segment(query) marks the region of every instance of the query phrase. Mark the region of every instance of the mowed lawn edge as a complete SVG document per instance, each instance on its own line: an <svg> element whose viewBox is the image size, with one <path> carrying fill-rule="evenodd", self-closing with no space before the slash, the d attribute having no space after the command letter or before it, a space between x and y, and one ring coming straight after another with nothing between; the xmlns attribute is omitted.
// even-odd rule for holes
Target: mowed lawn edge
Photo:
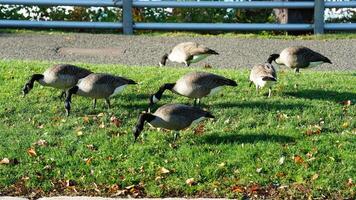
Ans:
<svg viewBox="0 0 356 200"><path fill-rule="evenodd" d="M21 88L32 74L41 73L54 63L33 61L1 60L0 67L0 159L9 158L9 163L0 164L0 195L82 195L166 197L230 197L255 196L350 198L355 197L356 164L355 157L355 130L356 72L323 72L303 70L299 76L288 70L278 70L278 83L273 89L273 98L266 98L267 88L257 94L254 87L249 87L248 70L206 69L202 68L136 67L112 65L76 64L98 72L102 72L125 76L137 81L139 85L127 87L122 94L112 98L112 108L108 110L103 100L99 100L96 109L92 108L90 99L73 95L72 114L69 118L65 116L64 103L58 98L60 91L35 84L34 88L24 99L21 94ZM135 124L139 113L148 107L148 96L156 91L162 84L173 82L186 73L195 70L206 71L226 76L239 82L237 87L225 87L219 94L202 99L202 106L212 112L216 116L216 120L208 120L181 132L181 137L177 142L173 142L173 135L170 131L158 130L145 125L144 134L136 144L131 131ZM170 103L193 104L192 100L171 93L167 90L158 106ZM117 119L116 123L112 122L113 116Z"/></svg>

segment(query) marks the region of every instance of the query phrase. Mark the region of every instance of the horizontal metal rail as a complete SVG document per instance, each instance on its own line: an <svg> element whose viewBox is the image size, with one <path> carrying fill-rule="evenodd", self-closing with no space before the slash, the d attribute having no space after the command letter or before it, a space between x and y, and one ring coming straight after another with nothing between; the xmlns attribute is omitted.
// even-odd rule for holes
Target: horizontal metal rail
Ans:
<svg viewBox="0 0 356 200"><path fill-rule="evenodd" d="M122 29L122 26L123 27L121 22L89 22L67 21L38 21L18 20L0 20L0 27L15 28L78 28L99 29Z"/></svg>
<svg viewBox="0 0 356 200"><path fill-rule="evenodd" d="M65 21L37 21L15 20L0 20L0 27L21 28L77 28L100 29L123 29L124 34L132 34L134 30L210 30L233 31L238 30L245 31L268 30L283 30L287 31L298 30L314 30L314 34L321 34L326 30L356 30L356 23L328 23L324 24L324 8L356 8L356 0L346 1L326 2L323 0L316 0L308 2L262 1L226 2L222 1L150 1L128 0L0 0L0 5L15 5L38 6L75 6L98 7L119 7L123 9L123 22L87 22ZM139 8L240 8L244 9L277 8L292 8L294 9L309 8L314 8L314 24L291 24L243 23L134 23L131 9L136 7Z"/></svg>
<svg viewBox="0 0 356 200"><path fill-rule="evenodd" d="M133 7L142 7L155 8L159 7L168 8L221 8L314 8L314 2L283 2L261 1L238 2L208 1L198 1L200 2L194 1L133 1Z"/></svg>
<svg viewBox="0 0 356 200"><path fill-rule="evenodd" d="M339 1L335 2L325 2L325 7L328 8L356 8L356 1Z"/></svg>
<svg viewBox="0 0 356 200"><path fill-rule="evenodd" d="M84 6L103 7L122 7L122 1L120 0L69 0L0 0L0 4L15 5L37 6Z"/></svg>
<svg viewBox="0 0 356 200"><path fill-rule="evenodd" d="M240 31L262 30L313 30L313 24L275 24L253 23L197 23L134 23L133 28L139 30L210 30L219 31L217 30L227 31L242 30Z"/></svg>

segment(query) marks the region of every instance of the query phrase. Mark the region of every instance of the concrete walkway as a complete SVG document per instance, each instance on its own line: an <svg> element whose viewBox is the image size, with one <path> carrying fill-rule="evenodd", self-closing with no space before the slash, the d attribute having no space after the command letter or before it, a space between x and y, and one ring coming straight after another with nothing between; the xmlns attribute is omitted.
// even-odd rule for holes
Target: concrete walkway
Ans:
<svg viewBox="0 0 356 200"><path fill-rule="evenodd" d="M315 50L330 58L333 64L326 64L314 69L319 70L356 70L356 39L322 40L294 40L272 39L245 39L230 37L213 36L209 37L189 37L185 36L175 37L149 36L127 36L112 34L90 34L84 33L58 34L24 33L16 34L4 33L0 35L0 59L40 60L67 63L79 62L88 63L105 63L144 66L156 66L164 53L169 52L172 47L178 43L186 41L195 41L205 45L219 52L220 56L212 56L203 61L208 63L215 68L249 68L258 63L264 62L270 54L279 52L286 47L294 45L303 45ZM204 63L199 63L191 65L201 67ZM183 66L175 64L168 63L168 66Z"/></svg>

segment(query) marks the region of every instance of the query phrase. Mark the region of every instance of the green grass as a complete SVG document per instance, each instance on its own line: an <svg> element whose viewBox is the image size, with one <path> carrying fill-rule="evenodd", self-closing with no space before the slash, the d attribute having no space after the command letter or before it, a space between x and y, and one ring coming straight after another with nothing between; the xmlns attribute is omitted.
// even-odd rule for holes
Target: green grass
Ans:
<svg viewBox="0 0 356 200"><path fill-rule="evenodd" d="M236 33L232 32L212 34L213 33L204 33L181 31L172 32L162 31L142 31L134 33L137 35L142 35L162 37L218 37L238 38L243 39L273 39L292 40L296 39L301 40L327 40L350 39L356 39L356 33L339 32L341 33L328 33L321 35L305 34L307 35L289 35L285 33L274 33L270 31L262 31L258 33ZM53 30L29 29L1 29L0 33L23 34L53 34L55 35L79 33L75 31L65 30L67 31L52 29ZM114 31L104 31L104 33L111 34L121 34L120 32ZM92 31L89 30L88 33L95 34L102 34L103 31L98 32L94 30Z"/></svg>
<svg viewBox="0 0 356 200"><path fill-rule="evenodd" d="M329 198L355 198L356 164L355 155L356 119L355 121L356 81L355 72L320 72L304 70L298 77L291 71L279 71L279 83L274 88L274 96L268 100L265 89L260 95L256 94L254 87L248 88L248 71L193 68L132 67L115 65L99 65L79 64L98 72L105 72L129 77L139 82L139 85L126 88L124 92L112 99L112 108L107 111L104 101L99 101L95 110L91 107L91 100L73 95L72 113L71 117L65 117L63 101L58 100L59 91L36 84L33 89L25 99L21 95L21 88L31 74L44 71L52 63L1 60L0 68L0 159L9 158L11 164L0 164L0 194L34 196L67 194L74 195L84 194L110 196L114 194L154 197L181 196L229 197L258 196L306 198L310 197ZM134 145L131 130L136 122L138 114L147 107L149 94L155 92L161 84L174 81L183 74L194 70L206 70L235 79L240 85L235 88L227 87L217 95L203 99L203 107L209 110L216 116L216 120L204 121L204 131L194 131L194 127L181 132L181 137L174 145L172 132L153 129L146 125L144 131L146 137ZM159 105L172 102L191 104L192 100L175 95L167 91ZM118 128L109 121L112 114L122 121L122 125ZM350 99L354 105L344 106L338 102ZM40 138L48 143L43 146L35 144ZM30 156L27 151L31 148L36 151L37 156ZM185 181L193 177L196 183L190 186ZM168 169L169 173L163 175L160 171L161 167ZM321 127L320 134L306 135L307 131L316 133ZM285 158L283 164L278 164L281 157ZM299 85L297 91L294 86L298 81ZM65 186L68 180L72 186Z"/></svg>

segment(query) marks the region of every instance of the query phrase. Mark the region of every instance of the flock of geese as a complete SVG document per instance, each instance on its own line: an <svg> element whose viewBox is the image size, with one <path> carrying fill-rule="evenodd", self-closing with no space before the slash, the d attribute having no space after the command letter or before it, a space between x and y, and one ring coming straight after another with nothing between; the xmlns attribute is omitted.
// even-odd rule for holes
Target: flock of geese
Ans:
<svg viewBox="0 0 356 200"><path fill-rule="evenodd" d="M186 128L193 124L201 121L207 118L215 118L212 114L197 106L202 98L216 93L223 86L237 86L236 81L230 79L219 75L205 72L192 72L185 75L173 83L166 83L161 86L158 91L150 96L149 101L148 109L139 115L137 123L133 130L135 141L142 131L146 121L153 126L175 131L174 139L178 138L178 131ZM135 81L127 78L103 73L95 73L87 69L67 64L59 64L49 68L42 74L33 74L30 79L24 86L22 90L24 95L28 94L33 87L35 81L42 85L59 89L63 91L60 97L65 98L64 104L67 115L70 115L72 95L75 94L81 96L93 98L93 107L95 108L97 99L105 99L107 105L110 109L110 98L121 92L126 86L137 84ZM325 63L332 63L328 58L306 47L300 46L293 46L285 49L279 54L271 54L265 63L259 64L252 68L249 79L250 85L255 84L257 90L264 87L269 87L269 92L268 97L271 96L272 85L277 82L277 73L272 64L273 60L277 65L284 65L295 70L297 74L301 68L306 68L315 66ZM188 66L192 63L198 62L211 55L218 55L217 52L207 47L194 42L185 42L177 45L168 53L163 55L159 65L166 66L167 59L173 62L177 62ZM160 107L152 114L150 108L161 99L165 90L169 90L179 95L194 99L194 106L179 104L167 104Z"/></svg>

